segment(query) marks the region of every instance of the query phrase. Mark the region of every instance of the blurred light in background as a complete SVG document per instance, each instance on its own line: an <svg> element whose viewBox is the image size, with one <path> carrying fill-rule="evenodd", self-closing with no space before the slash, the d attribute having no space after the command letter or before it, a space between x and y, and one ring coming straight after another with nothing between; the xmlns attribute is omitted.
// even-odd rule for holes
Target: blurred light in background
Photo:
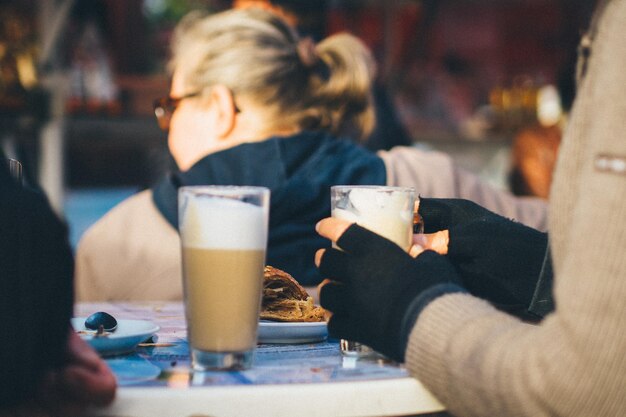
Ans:
<svg viewBox="0 0 626 417"><path fill-rule="evenodd" d="M554 85L546 85L538 89L537 96L537 117L540 124L544 126L552 126L560 122L563 115L563 110L559 93L557 89Z"/></svg>

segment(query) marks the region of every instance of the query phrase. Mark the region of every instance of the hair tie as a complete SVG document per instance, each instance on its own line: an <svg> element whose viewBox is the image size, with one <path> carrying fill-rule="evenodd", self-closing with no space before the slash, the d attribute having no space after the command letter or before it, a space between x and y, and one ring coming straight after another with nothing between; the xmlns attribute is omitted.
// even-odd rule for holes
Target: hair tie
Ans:
<svg viewBox="0 0 626 417"><path fill-rule="evenodd" d="M314 41L309 36L300 40L297 45L297 52L300 59L304 66L308 68L312 68L318 63L319 57L316 52L315 48L316 46Z"/></svg>
<svg viewBox="0 0 626 417"><path fill-rule="evenodd" d="M324 60L319 57L316 50L316 45L312 38L307 37L300 40L297 45L297 51L299 58L305 67L327 82L330 77L330 69Z"/></svg>

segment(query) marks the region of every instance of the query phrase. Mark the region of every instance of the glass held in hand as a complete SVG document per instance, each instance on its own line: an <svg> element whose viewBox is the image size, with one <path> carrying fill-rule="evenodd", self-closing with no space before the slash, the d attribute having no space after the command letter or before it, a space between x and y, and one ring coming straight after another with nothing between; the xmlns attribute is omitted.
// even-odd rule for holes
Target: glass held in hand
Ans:
<svg viewBox="0 0 626 417"><path fill-rule="evenodd" d="M415 189L406 187L374 186L331 186L331 217L338 218L354 222L392 241L408 252L412 245L414 229L420 230L420 222L421 218L417 212ZM339 342L342 353L347 356L358 357L372 356L374 352L372 348L357 342L343 339Z"/></svg>

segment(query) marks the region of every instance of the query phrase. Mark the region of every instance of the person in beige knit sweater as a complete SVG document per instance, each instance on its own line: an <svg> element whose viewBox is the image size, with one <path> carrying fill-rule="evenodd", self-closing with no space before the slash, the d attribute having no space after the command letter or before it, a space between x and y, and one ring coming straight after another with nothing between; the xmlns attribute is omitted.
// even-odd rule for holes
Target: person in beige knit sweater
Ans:
<svg viewBox="0 0 626 417"><path fill-rule="evenodd" d="M456 416L626 416L626 197L626 0L600 1L589 32L583 37L578 73L578 93L560 151L550 197L549 258L534 249L547 246L547 235L496 215L468 201L427 199L420 209L428 228L442 230L443 244L422 252L414 259L388 241L360 227L331 219L323 219L317 227L320 234L334 241L344 250L319 250L315 258L323 275L332 279L320 289L321 304L334 313L329 323L330 335L367 343L387 356L406 363L406 367ZM523 302L530 311L539 277L549 273L548 265L554 269L554 310L535 326L501 311L500 302Z"/></svg>

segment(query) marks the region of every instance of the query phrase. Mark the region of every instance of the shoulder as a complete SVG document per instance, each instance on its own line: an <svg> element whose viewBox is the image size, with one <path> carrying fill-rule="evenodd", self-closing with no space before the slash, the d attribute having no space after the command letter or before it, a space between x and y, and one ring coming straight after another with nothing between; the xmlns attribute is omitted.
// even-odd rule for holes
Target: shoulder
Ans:
<svg viewBox="0 0 626 417"><path fill-rule="evenodd" d="M147 285L166 276L177 276L176 272L180 269L180 245L177 231L162 217L152 202L152 191L145 190L125 200L111 210L84 233L79 243L76 254L76 278L77 294L80 299L142 299L150 292L142 290L138 293L138 289L147 288L154 292L159 288ZM150 293L153 299L166 299L165 288L158 294Z"/></svg>
<svg viewBox="0 0 626 417"><path fill-rule="evenodd" d="M339 137L326 133L319 135L320 140L318 146L321 153L331 153L337 155L343 155L347 157L357 158L359 160L371 160L380 159L375 153L367 149L359 143L347 137Z"/></svg>
<svg viewBox="0 0 626 417"><path fill-rule="evenodd" d="M376 154L383 160L387 174L387 184L394 186L414 186L423 195L435 196L448 195L454 190L454 164L449 156L440 152L422 149L415 147L397 146L388 151L380 151Z"/></svg>
<svg viewBox="0 0 626 417"><path fill-rule="evenodd" d="M316 178L335 183L348 183L352 182L365 183L384 183L385 169L382 159L375 153L367 149L347 137L336 137L329 134L319 134L315 147L313 147L305 169L299 170Z"/></svg>
<svg viewBox="0 0 626 417"><path fill-rule="evenodd" d="M107 244L105 242L114 242L121 248L139 240L148 241L156 237L165 238L172 238L177 236L177 232L159 213L152 200L152 190L145 190L124 200L108 212L86 231L79 244L79 252L86 246Z"/></svg>
<svg viewBox="0 0 626 417"><path fill-rule="evenodd" d="M386 165L393 166L400 166L406 168L416 169L416 163L425 164L429 167L447 167L452 164L451 159L447 154L441 152L428 149L424 149L413 146L398 146L386 151L378 151L377 155L382 158Z"/></svg>

